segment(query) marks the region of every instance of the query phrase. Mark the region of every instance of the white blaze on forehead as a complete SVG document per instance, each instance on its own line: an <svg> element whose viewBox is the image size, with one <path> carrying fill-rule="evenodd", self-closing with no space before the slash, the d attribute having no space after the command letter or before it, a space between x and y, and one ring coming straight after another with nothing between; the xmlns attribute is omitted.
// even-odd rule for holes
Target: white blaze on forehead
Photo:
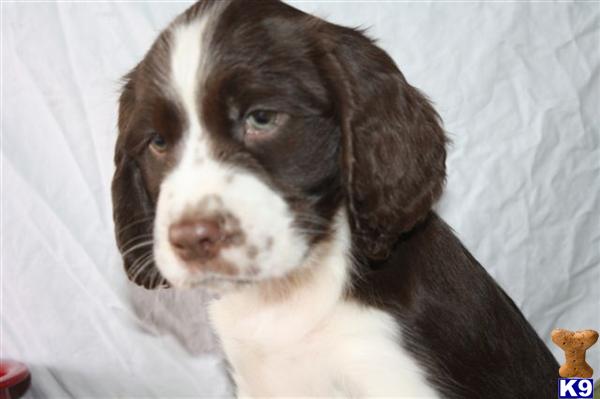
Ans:
<svg viewBox="0 0 600 399"><path fill-rule="evenodd" d="M187 130L183 133L188 144L186 148L198 146L202 133L200 118L200 105L198 101L202 93L199 93L207 64L207 50L203 47L207 40L209 20L208 16L203 16L188 24L177 25L172 29L173 47L171 54L171 79L174 90L183 108L187 124ZM196 155L207 155L206 143L199 148L193 148ZM190 158L185 153L183 161Z"/></svg>

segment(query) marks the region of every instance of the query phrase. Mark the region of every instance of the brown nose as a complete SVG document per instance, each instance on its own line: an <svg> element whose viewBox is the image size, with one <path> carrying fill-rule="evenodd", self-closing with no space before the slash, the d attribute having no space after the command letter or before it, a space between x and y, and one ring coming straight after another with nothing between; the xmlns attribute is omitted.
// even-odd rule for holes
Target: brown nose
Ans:
<svg viewBox="0 0 600 399"><path fill-rule="evenodd" d="M203 261L211 259L218 255L222 242L222 231L218 222L208 219L201 219L197 220L185 220L171 225L169 229L169 241L177 254L183 261Z"/></svg>

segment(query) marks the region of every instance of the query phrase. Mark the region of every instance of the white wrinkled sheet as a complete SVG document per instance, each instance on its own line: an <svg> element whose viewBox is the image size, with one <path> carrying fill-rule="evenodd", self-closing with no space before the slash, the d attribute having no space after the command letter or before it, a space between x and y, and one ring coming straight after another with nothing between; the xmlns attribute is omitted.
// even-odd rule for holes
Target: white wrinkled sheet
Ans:
<svg viewBox="0 0 600 399"><path fill-rule="evenodd" d="M230 394L219 356L215 352L202 309L201 292L149 294L126 283L113 239L109 194L119 78L139 61L161 28L186 7L186 3L3 3L2 53L2 356L26 361L33 373L32 397L114 397L213 396ZM550 343L549 334L554 327L600 329L600 155L599 146L600 12L597 4L589 3L458 3L296 2L296 6L342 24L365 27L394 58L410 82L431 96L453 142L449 150L447 189L438 209L474 254L507 291L559 358L563 355ZM600 376L600 343L587 356Z"/></svg>

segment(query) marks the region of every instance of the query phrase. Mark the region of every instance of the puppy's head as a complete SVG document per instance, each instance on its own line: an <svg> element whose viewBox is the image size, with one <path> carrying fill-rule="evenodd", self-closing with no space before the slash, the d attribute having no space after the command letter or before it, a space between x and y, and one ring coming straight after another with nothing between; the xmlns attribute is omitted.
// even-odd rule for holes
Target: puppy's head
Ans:
<svg viewBox="0 0 600 399"><path fill-rule="evenodd" d="M337 227L335 215L346 212L352 234L353 251L372 259L385 258L400 234L407 231L423 218L439 195L444 181L445 141L437 116L427 101L415 88L408 85L389 56L356 30L333 25L275 1L248 2L231 0L196 3L164 30L141 62L126 76L120 104L113 187L113 201L117 240L129 278L149 288L168 282L176 287L197 284L242 284L282 277L299 268L317 245L329 239Z"/></svg>

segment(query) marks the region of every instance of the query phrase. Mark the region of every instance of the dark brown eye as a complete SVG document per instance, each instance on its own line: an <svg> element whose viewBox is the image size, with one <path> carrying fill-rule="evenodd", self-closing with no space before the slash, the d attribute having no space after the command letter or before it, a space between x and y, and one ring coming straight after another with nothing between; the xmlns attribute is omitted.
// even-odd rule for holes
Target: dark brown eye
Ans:
<svg viewBox="0 0 600 399"><path fill-rule="evenodd" d="M151 150L159 155L161 155L166 151L168 146L166 141L160 134L156 133L154 133L149 143L149 146Z"/></svg>
<svg viewBox="0 0 600 399"><path fill-rule="evenodd" d="M274 131L284 123L287 118L287 115L279 112L264 110L257 110L250 113L246 118L244 126L245 135L251 138L256 137L256 138L273 133Z"/></svg>

